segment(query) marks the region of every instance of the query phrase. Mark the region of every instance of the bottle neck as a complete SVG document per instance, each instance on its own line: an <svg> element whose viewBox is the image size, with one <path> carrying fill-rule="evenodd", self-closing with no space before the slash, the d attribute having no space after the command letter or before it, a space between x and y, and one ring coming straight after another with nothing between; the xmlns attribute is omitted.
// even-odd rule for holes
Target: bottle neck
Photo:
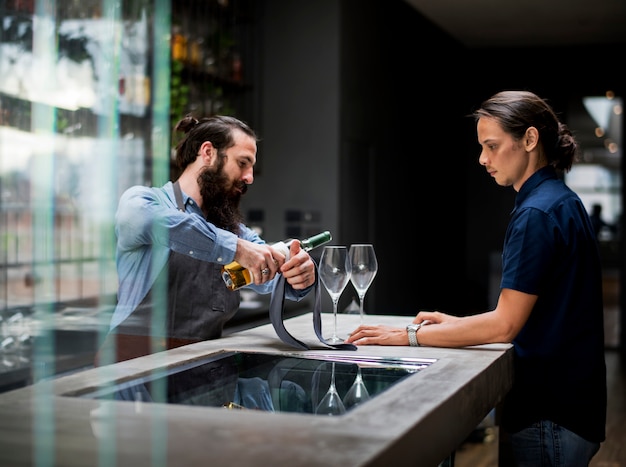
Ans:
<svg viewBox="0 0 626 467"><path fill-rule="evenodd" d="M319 234L318 234L301 241L301 246L305 251L309 251L330 241L332 238L329 232L324 232Z"/></svg>

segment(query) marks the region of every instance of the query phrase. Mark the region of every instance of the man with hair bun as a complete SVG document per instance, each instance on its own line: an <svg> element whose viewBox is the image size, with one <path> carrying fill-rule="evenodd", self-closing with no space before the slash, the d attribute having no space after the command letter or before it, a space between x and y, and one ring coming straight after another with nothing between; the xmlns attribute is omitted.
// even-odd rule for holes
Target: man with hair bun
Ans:
<svg viewBox="0 0 626 467"><path fill-rule="evenodd" d="M241 198L253 182L257 151L257 135L247 124L232 116L215 116L198 119L188 114L176 124L175 130L185 134L176 146L176 163L181 174L179 178L160 187L133 186L127 189L120 198L115 220L117 269L119 284L117 305L111 320L109 333L96 358L96 365L121 361L203 340L219 338L226 322L234 316L240 305L240 292L229 290L221 278L221 267L234 261L253 272L254 283L248 286L260 294L272 293L279 272L285 279L285 299L298 301L305 297L317 281L314 262L297 241L292 243L289 259L266 243L255 231L245 225L239 207Z"/></svg>
<svg viewBox="0 0 626 467"><path fill-rule="evenodd" d="M545 100L528 91L503 91L489 98L472 114L476 122L478 141L482 149L478 161L499 186L512 187L518 193L504 240L500 292L496 307L492 310L464 317L453 316L439 311L420 311L407 327L359 326L346 341L360 345L415 345L445 347L460 347L492 343L512 343L514 348L514 380L512 389L504 399L500 423L502 436L509 439L515 466L587 466L605 438L607 399L601 264L596 236L588 214L579 197L564 183L561 175L570 169L577 156L578 145L568 127L560 121Z"/></svg>

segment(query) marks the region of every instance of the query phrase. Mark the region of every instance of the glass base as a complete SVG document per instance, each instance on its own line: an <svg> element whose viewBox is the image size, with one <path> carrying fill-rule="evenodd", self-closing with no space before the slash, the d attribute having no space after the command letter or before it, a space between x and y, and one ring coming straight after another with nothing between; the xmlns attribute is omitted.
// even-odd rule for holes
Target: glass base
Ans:
<svg viewBox="0 0 626 467"><path fill-rule="evenodd" d="M330 338L326 339L328 343L329 342L334 344L339 343L344 343L345 340L335 335L336 336L331 336Z"/></svg>

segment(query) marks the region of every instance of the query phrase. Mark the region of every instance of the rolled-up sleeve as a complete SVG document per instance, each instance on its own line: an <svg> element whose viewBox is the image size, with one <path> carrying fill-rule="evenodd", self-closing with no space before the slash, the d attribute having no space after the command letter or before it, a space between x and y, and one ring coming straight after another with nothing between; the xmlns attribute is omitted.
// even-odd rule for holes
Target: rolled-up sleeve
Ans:
<svg viewBox="0 0 626 467"><path fill-rule="evenodd" d="M231 232L215 227L196 212L180 212L163 190L140 186L136 186L128 189L120 199L116 221L116 232L118 240L118 247L122 250L130 250L147 245L157 245L205 261L226 264L233 260L237 249L237 236Z"/></svg>

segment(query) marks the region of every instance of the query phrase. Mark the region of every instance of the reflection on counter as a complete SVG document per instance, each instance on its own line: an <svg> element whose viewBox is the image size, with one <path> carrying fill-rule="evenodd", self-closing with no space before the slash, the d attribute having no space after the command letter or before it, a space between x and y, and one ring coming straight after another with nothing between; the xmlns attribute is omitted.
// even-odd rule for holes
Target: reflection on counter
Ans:
<svg viewBox="0 0 626 467"><path fill-rule="evenodd" d="M64 394L92 399L127 400L138 402L154 402L235 409L248 409L272 412L293 412L319 415L318 407L325 395L332 390L334 380L342 413L379 394L406 377L424 369L436 360L426 359L399 359L364 357L306 356L279 355L250 352L222 352L207 358L180 366L155 371L148 375L80 394ZM352 398L356 391L365 396L360 400Z"/></svg>

